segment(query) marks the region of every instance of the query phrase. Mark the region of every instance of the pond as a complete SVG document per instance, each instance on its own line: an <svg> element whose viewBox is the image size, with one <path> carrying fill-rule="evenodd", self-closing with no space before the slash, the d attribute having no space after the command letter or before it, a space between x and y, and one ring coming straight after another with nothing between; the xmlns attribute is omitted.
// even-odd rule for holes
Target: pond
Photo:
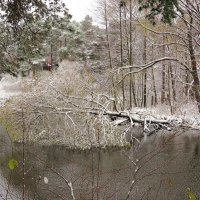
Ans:
<svg viewBox="0 0 200 200"><path fill-rule="evenodd" d="M23 153L21 144L15 144L11 145L9 138L1 129L0 156L0 199L9 199L16 200L20 199L41 200L59 200L65 199L94 200L98 199L104 200L111 199L115 200L132 199L140 200L144 199L173 200L185 200L189 199L189 190L198 197L200 197L200 131L185 129L179 129L171 132L161 131L157 134L144 138L140 141L136 141L133 145L120 150L116 147L100 150L96 149L84 151L70 150L63 146L45 146L29 144L25 144L25 166L23 171L22 163ZM8 163L10 158L14 158L19 162L19 166L11 172L8 168Z"/></svg>

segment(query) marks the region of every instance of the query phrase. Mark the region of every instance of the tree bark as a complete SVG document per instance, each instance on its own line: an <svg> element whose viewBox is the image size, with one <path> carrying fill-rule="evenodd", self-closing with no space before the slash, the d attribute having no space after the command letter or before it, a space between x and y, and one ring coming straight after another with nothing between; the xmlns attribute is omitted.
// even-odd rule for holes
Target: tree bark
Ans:
<svg viewBox="0 0 200 200"><path fill-rule="evenodd" d="M121 1L119 6L120 18L120 67L123 67L123 39L122 24L122 8L124 5ZM123 77L124 75L122 71L122 81L121 85L122 93L122 110L126 109L125 108L125 93L124 82Z"/></svg>
<svg viewBox="0 0 200 200"><path fill-rule="evenodd" d="M130 28L129 31L129 43L130 47L129 52L130 52L129 59L129 65L131 66L133 63L133 53L132 49L133 51L132 44L133 46L132 33L132 0L130 0L129 3L130 4L129 9L130 9L129 12L130 16L129 27ZM133 106L133 102L135 107L136 106L137 106L135 94L135 90L134 75L131 73L132 69L130 69L130 77L129 75L130 79L129 88L130 89L129 93L130 97L130 110Z"/></svg>
<svg viewBox="0 0 200 200"><path fill-rule="evenodd" d="M143 106L146 107L147 107L147 72L148 71L144 70L144 75L143 73L144 77L144 81L143 79L144 82L143 87L144 85L143 90ZM147 33L145 28L144 39L144 44L143 59L145 65L147 62Z"/></svg>
<svg viewBox="0 0 200 200"><path fill-rule="evenodd" d="M165 78L166 74L165 69L166 71L165 61L163 61L162 68L162 83L161 98L161 103L163 104L165 101L165 97L166 99L165 94ZM163 53L162 51L163 54L163 57L165 57L165 45L163 45L163 50L162 49ZM163 36L163 44L165 43L165 36Z"/></svg>
<svg viewBox="0 0 200 200"><path fill-rule="evenodd" d="M193 84L193 89L195 96L198 108L199 114L200 112L200 81L198 76L197 65L194 49L192 34L193 20L192 14L189 10L190 16L190 22L191 23L187 24L188 30L188 35L187 33L188 40L188 44L190 56L192 70L191 73L192 76L194 81Z"/></svg>
<svg viewBox="0 0 200 200"><path fill-rule="evenodd" d="M158 100L157 96L156 85L154 72L154 68L153 67L151 68L152 74L152 78L153 86L154 96L153 100L152 105L154 105L154 106L158 104ZM154 49L152 44L152 59L154 59Z"/></svg>
<svg viewBox="0 0 200 200"><path fill-rule="evenodd" d="M111 52L110 41L108 29L108 24L107 9L107 0L105 0L105 16L106 32L107 48L108 52L109 64L110 69L113 70L112 59ZM113 74L111 78L112 90L111 88L112 92L112 96L113 95L115 100L113 102L113 110L117 111L115 110L117 110L116 101L117 99L116 94L116 90L114 80Z"/></svg>

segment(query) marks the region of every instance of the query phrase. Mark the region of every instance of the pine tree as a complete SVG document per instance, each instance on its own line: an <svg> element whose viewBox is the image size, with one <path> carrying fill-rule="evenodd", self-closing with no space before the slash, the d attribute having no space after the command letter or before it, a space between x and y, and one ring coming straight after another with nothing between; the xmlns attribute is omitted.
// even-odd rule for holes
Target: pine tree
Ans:
<svg viewBox="0 0 200 200"><path fill-rule="evenodd" d="M153 24L155 24L156 18L156 16L160 15L162 16L161 21L163 21L165 23L171 24L172 19L176 18L177 15L176 14L177 11L181 12L181 10L178 5L178 0L139 0L140 7L139 8L140 12L142 10L147 10L149 11L146 16Z"/></svg>

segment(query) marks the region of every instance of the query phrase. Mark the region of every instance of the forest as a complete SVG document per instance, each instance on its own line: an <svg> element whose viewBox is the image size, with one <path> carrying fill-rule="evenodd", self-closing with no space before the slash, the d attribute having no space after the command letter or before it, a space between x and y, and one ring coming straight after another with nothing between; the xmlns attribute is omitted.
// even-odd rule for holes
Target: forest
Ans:
<svg viewBox="0 0 200 200"><path fill-rule="evenodd" d="M196 200L200 196L199 169L200 89L200 1L193 0L96 0L93 16L88 15L80 22L74 21L66 3L60 0L20 0L8 1L0 0L0 96L0 163L0 199L10 200L77 199L84 200L121 199L185 199ZM183 177L179 178L179 173L184 173ZM4 89L8 96L3 96ZM155 174L161 177L156 178Z"/></svg>

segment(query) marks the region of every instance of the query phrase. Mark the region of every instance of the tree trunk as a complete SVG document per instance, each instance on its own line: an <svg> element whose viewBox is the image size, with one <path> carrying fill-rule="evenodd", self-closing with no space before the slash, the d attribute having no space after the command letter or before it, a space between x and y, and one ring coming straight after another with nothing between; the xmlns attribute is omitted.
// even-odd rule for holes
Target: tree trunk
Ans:
<svg viewBox="0 0 200 200"><path fill-rule="evenodd" d="M125 20L124 18L125 30L126 41L127 53L127 59L129 60L130 53L129 50L129 39L128 32L127 19L126 10L126 6L124 6L124 14Z"/></svg>
<svg viewBox="0 0 200 200"><path fill-rule="evenodd" d="M172 91L173 100L175 103L176 99L176 94L175 85L175 81L172 69L172 64L170 63L169 67L170 79L171 77Z"/></svg>
<svg viewBox="0 0 200 200"><path fill-rule="evenodd" d="M172 102L171 93L171 86L170 81L171 83L170 78L170 68L171 64L170 62L168 69L168 75L167 79L168 89L168 94L167 98L169 103L170 109L171 114L173 114L174 111Z"/></svg>
<svg viewBox="0 0 200 200"><path fill-rule="evenodd" d="M109 66L112 72L113 69L112 60L111 52L110 43L108 28L108 24L107 11L107 0L105 0L105 15L106 31L106 36L107 44L108 54L109 62ZM114 79L113 74L111 78L112 90L111 88L112 92L112 96L113 95L115 100L113 102L113 110L117 111L116 101L117 99L116 95Z"/></svg>
<svg viewBox="0 0 200 200"><path fill-rule="evenodd" d="M151 70L152 74L153 88L154 94L154 98L152 100L152 105L155 105L153 106L157 105L158 101L156 88L155 77L154 73L154 69L152 66ZM152 44L152 59L154 59L154 49Z"/></svg>
<svg viewBox="0 0 200 200"><path fill-rule="evenodd" d="M162 105L165 101L165 97L166 99L165 94L165 78L166 74L165 69L166 71L165 61L163 61L162 68L162 84L161 99L161 100ZM163 57L165 57L165 45L163 45ZM165 36L163 36L163 44L165 43Z"/></svg>
<svg viewBox="0 0 200 200"><path fill-rule="evenodd" d="M143 101L144 99L143 103L143 106L146 107L147 107L147 72L148 71L144 70L144 75L143 73L144 77L144 82L143 87L144 85L143 90ZM144 46L143 59L145 65L147 62L147 41L146 30L145 28L144 41Z"/></svg>
<svg viewBox="0 0 200 200"><path fill-rule="evenodd" d="M133 54L132 49L133 51L132 44L133 43L132 36L132 0L130 0L129 12L130 16L129 27L130 28L129 31L129 43L130 47L129 52L130 52L129 59L129 65L132 66L133 62ZM130 97L130 109L131 109L133 105L131 104L134 103L134 106L137 106L136 102L135 91L134 75L131 72L132 72L132 68L130 68L130 79L129 88L130 86L129 90L130 89L129 93ZM132 96L133 94L133 98L132 100Z"/></svg>
<svg viewBox="0 0 200 200"><path fill-rule="evenodd" d="M123 67L123 40L122 25L122 7L124 6L123 3L120 3L119 8L120 8L119 13L120 11L120 66ZM125 108L125 91L124 84L124 80L122 79L121 90L122 88L122 110L126 109ZM123 71L122 73L122 77L123 79L124 74L123 76Z"/></svg>
<svg viewBox="0 0 200 200"><path fill-rule="evenodd" d="M189 5L188 5L187 10L190 18L190 22L188 24L187 20L184 20L185 24L186 24L187 30L188 48L190 56L191 64L191 70L192 68L191 74L194 82L192 88L194 93L198 108L198 112L200 113L200 81L198 76L197 65L195 54L193 42L193 37L192 33L193 25L193 15L190 9L189 10ZM187 4L189 3L188 0L186 2Z"/></svg>
<svg viewBox="0 0 200 200"><path fill-rule="evenodd" d="M199 113L200 113L200 92L199 94L200 87L200 83L197 70L197 64L196 60L195 55L193 44L192 35L192 30L191 32L192 28L191 26L193 22L193 20L191 16L190 24L190 28L188 29L188 33L187 38L188 36L189 50L191 62L191 65L192 69L191 74L193 78L194 82L193 83L193 92L194 92L197 104Z"/></svg>

